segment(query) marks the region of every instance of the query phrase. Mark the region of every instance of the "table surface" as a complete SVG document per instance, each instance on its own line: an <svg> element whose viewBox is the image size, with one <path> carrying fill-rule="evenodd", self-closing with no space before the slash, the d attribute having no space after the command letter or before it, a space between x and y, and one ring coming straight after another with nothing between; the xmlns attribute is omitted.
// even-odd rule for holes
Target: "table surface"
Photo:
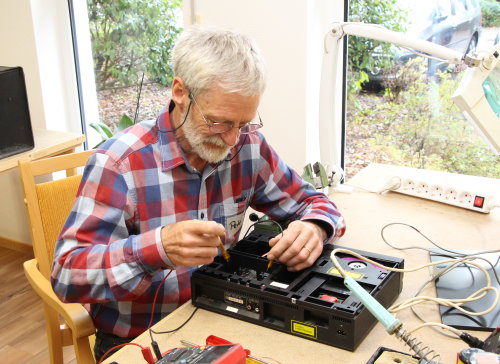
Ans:
<svg viewBox="0 0 500 364"><path fill-rule="evenodd" d="M73 150L85 141L85 136L81 134L62 132L43 129L34 129L33 133L35 145L34 148L28 151L4 158L0 160L0 173L17 167L18 161L24 158L34 160L65 153Z"/></svg>
<svg viewBox="0 0 500 364"><path fill-rule="evenodd" d="M500 209L484 214L417 198L393 193L380 194L359 191L350 193L333 193L331 197L347 221L347 232L336 244L348 247L404 258L406 267L413 267L430 262L428 253L421 250L396 250L384 243L381 237L381 229L387 224L398 222L410 224L445 248L473 248L479 250L498 248L498 237L500 233ZM380 346L409 353L408 348L396 338L387 334L382 325L377 324L354 352L347 351L204 310L200 308L183 328L172 334L154 335L162 351L182 346L181 339L202 345L208 335L216 335L236 343L240 343L254 355L271 363L328 363L359 364L366 363ZM446 337L429 328L424 328L415 332L415 336L440 354L442 363L456 363L456 353L467 347L462 341ZM394 245L403 246L414 245L431 248L431 244L411 228L400 225L392 225L386 229L385 237ZM163 331L175 329L186 320L195 308L188 302L154 326L155 330ZM412 296L429 277L428 269L405 274L403 288L397 302ZM128 345L104 362L115 361L120 364L144 362L138 347ZM420 306L416 309L428 321L440 322L437 305L429 303ZM411 329L421 323L408 309L397 314L405 329ZM144 333L133 341L145 346L150 346L149 333ZM433 285L423 292L428 295L435 296L435 290ZM484 340L488 332L471 332Z"/></svg>

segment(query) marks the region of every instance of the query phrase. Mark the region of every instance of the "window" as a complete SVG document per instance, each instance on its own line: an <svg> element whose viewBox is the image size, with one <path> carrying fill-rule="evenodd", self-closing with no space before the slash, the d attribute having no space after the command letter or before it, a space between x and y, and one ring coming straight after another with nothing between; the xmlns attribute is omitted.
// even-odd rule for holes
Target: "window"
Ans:
<svg viewBox="0 0 500 364"><path fill-rule="evenodd" d="M417 56L409 51L392 46L387 47L360 37L350 37L348 44L348 86L346 106L346 125L345 166L346 176L351 177L364 167L373 162L472 175L500 178L500 158L494 154L454 104L451 98L463 74L464 66L451 66L439 61ZM485 44L494 40L479 38L482 33L480 8L471 7L469 12L461 11L453 18L453 25L445 14L450 14L452 7L451 0L419 2L419 12L422 16L416 18L404 0L387 1L383 8L371 8L369 3L357 0L350 3L349 20L382 24L392 30L408 32L422 39L426 39L463 53L473 50L478 41ZM421 12L428 12L426 17Z"/></svg>
<svg viewBox="0 0 500 364"><path fill-rule="evenodd" d="M172 71L170 67L170 51L181 30L181 0L132 0L110 1L89 0L85 2L69 0L71 12L77 58L77 71L79 78L81 107L89 148L93 147L113 133L131 122L154 118L165 105L169 95L169 86L172 80Z"/></svg>

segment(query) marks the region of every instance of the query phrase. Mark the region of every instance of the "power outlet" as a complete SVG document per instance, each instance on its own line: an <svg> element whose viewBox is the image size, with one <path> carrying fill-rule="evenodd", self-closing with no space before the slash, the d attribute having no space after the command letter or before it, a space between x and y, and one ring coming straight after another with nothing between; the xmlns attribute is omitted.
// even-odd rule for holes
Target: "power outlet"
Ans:
<svg viewBox="0 0 500 364"><path fill-rule="evenodd" d="M352 178L347 181L348 185L375 192L383 192L390 191L435 201L483 213L489 213L494 207L499 207L500 197L500 179L465 175L459 174L391 165L373 163L360 171Z"/></svg>
<svg viewBox="0 0 500 364"><path fill-rule="evenodd" d="M398 187L390 188L391 191L413 196L436 201L484 213L489 213L492 207L493 196L471 189L463 189L458 187L447 185L446 182L442 184L437 183L430 178L426 179L411 178L406 176L391 176L390 180L393 181L398 178L402 181Z"/></svg>

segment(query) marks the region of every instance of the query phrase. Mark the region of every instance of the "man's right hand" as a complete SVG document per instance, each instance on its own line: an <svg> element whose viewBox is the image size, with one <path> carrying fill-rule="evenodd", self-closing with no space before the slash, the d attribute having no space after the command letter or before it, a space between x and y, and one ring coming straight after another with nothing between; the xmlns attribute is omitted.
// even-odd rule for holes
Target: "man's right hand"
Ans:
<svg viewBox="0 0 500 364"><path fill-rule="evenodd" d="M213 221L187 220L162 227L161 238L164 249L172 263L176 265L189 266L193 266L212 263L218 252L217 248L221 242L221 238L225 237L225 230L224 226Z"/></svg>

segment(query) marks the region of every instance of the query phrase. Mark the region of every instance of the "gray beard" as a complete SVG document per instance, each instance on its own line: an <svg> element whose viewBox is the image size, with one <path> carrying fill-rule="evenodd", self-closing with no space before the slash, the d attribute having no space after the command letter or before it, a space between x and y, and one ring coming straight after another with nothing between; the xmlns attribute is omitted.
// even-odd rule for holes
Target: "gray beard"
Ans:
<svg viewBox="0 0 500 364"><path fill-rule="evenodd" d="M210 163L218 163L226 158L231 148L222 140L220 136L216 135L205 137L199 134L189 114L183 129L184 137L191 147L193 152L197 154L201 158ZM213 145L218 146L223 148L214 148Z"/></svg>

